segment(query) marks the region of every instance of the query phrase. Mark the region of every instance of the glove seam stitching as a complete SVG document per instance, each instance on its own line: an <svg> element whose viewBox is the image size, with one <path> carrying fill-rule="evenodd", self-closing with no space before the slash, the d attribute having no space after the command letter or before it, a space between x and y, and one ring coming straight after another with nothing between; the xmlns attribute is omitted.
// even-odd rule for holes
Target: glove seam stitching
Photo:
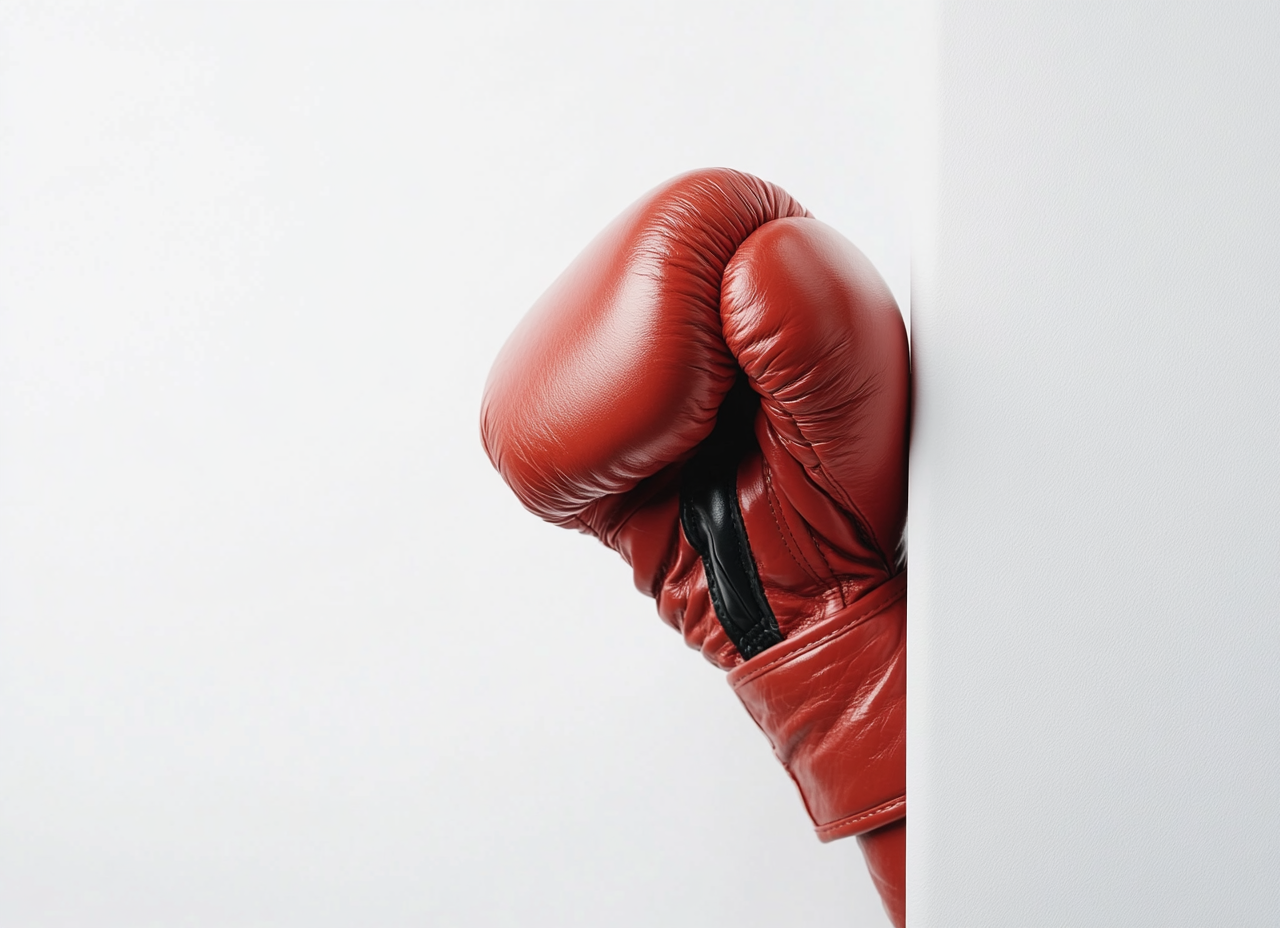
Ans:
<svg viewBox="0 0 1280 928"><path fill-rule="evenodd" d="M859 821L874 817L890 811L894 811L896 807L905 807L906 800L904 793L870 809L848 815L832 821L817 825L816 829L819 833L832 831L855 824Z"/></svg>
<svg viewBox="0 0 1280 928"><path fill-rule="evenodd" d="M827 569L829 575L835 582L835 587L840 597L842 607L847 607L849 604L844 592L843 585L840 580L839 576L831 566L830 562L826 557L822 550L817 537L813 532L812 527L805 526L816 551Z"/></svg>
<svg viewBox="0 0 1280 928"><path fill-rule="evenodd" d="M822 578L818 576L816 570L801 553L789 525L779 515L774 505L774 499L776 492L769 467L765 463L762 467L766 486L766 497L773 520L783 538L784 544L788 553L796 564L816 582L822 584Z"/></svg>
<svg viewBox="0 0 1280 928"><path fill-rule="evenodd" d="M870 540L884 563L888 563L883 547L864 515L842 486L830 476L823 464L821 455L805 434L799 423L783 403L770 394L778 413L788 421L800 439L799 443L813 455L815 466L830 490L854 517L858 526Z"/></svg>

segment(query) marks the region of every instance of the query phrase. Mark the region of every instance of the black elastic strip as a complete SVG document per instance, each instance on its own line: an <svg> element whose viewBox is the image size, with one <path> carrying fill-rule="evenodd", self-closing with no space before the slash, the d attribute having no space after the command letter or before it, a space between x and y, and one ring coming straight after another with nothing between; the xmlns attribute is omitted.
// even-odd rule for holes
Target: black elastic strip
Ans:
<svg viewBox="0 0 1280 928"><path fill-rule="evenodd" d="M742 656L748 659L784 639L765 595L748 541L737 494L737 466L754 442L750 424L759 399L741 379L723 402L714 431L685 468L681 481L680 502L681 521L686 536L702 559L712 602L719 622Z"/></svg>

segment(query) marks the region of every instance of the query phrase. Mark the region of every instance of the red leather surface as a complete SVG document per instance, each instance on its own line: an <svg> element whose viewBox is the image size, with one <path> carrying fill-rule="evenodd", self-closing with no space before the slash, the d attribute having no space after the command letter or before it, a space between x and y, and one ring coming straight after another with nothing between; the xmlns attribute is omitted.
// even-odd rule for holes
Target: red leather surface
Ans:
<svg viewBox="0 0 1280 928"><path fill-rule="evenodd" d="M540 298L508 340L490 373L482 408L482 438L490 458L524 504L546 520L588 529L609 542L629 508L620 497L672 464L683 460L710 431L717 411L736 374L736 365L722 337L719 315L721 276L738 247L756 228L778 217L807 215L801 206L778 187L732 170L705 170L682 175L648 193L601 232Z"/></svg>
<svg viewBox="0 0 1280 928"><path fill-rule="evenodd" d="M767 650L731 671L727 679L753 718L769 738L778 757L797 784L821 840L828 841L873 830L905 816L906 574L899 574L846 609Z"/></svg>
<svg viewBox="0 0 1280 928"><path fill-rule="evenodd" d="M486 385L481 418L482 441L490 458L525 506L549 521L593 534L629 561L638 588L657 599L659 614L714 664L732 672L731 681L795 779L824 841L882 826L906 815L903 788L905 604L898 552L906 511L909 366L905 326L887 286L859 250L772 184L738 172L716 169L685 174L650 191L599 235L541 297L504 346ZM759 398L754 449L738 466L738 496L748 540L765 594L785 640L745 664L715 617L701 560L684 536L679 519L679 470L710 432L727 391L743 371Z"/></svg>
<svg viewBox="0 0 1280 928"><path fill-rule="evenodd" d="M892 923L897 928L903 928L906 924L906 876L905 859L907 834L906 819L902 820L858 837L869 871Z"/></svg>

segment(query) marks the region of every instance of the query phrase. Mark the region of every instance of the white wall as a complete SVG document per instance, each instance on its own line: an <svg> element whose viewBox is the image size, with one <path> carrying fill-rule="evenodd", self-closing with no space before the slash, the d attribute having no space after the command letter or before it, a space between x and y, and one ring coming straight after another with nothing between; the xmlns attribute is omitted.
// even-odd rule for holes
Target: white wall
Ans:
<svg viewBox="0 0 1280 928"><path fill-rule="evenodd" d="M1280 496L1276 491L1280 359L1280 8L1273 4L984 4L945 3L939 21L935 234L922 240L913 327L918 392L912 463L909 787L912 797L909 911L916 926L1280 925Z"/></svg>
<svg viewBox="0 0 1280 928"><path fill-rule="evenodd" d="M855 843L818 844L787 777L720 677L661 624L619 560L591 540L545 526L521 510L480 452L478 395L492 357L518 317L592 235L641 192L676 172L713 163L739 167L778 182L867 251L907 306L910 238L906 208L920 11L897 4L357 4L7 4L0 29L0 925L25 926L266 925L883 925Z"/></svg>

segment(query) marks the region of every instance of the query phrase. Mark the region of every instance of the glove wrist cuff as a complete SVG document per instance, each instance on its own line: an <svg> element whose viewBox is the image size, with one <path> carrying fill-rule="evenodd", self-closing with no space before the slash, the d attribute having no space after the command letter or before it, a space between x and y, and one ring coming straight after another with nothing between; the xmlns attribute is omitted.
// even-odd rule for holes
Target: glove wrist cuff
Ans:
<svg viewBox="0 0 1280 928"><path fill-rule="evenodd" d="M828 841L868 831L905 817L906 577L905 571L824 621L746 661L728 674L728 681L773 746L774 751L796 783L821 840Z"/></svg>

